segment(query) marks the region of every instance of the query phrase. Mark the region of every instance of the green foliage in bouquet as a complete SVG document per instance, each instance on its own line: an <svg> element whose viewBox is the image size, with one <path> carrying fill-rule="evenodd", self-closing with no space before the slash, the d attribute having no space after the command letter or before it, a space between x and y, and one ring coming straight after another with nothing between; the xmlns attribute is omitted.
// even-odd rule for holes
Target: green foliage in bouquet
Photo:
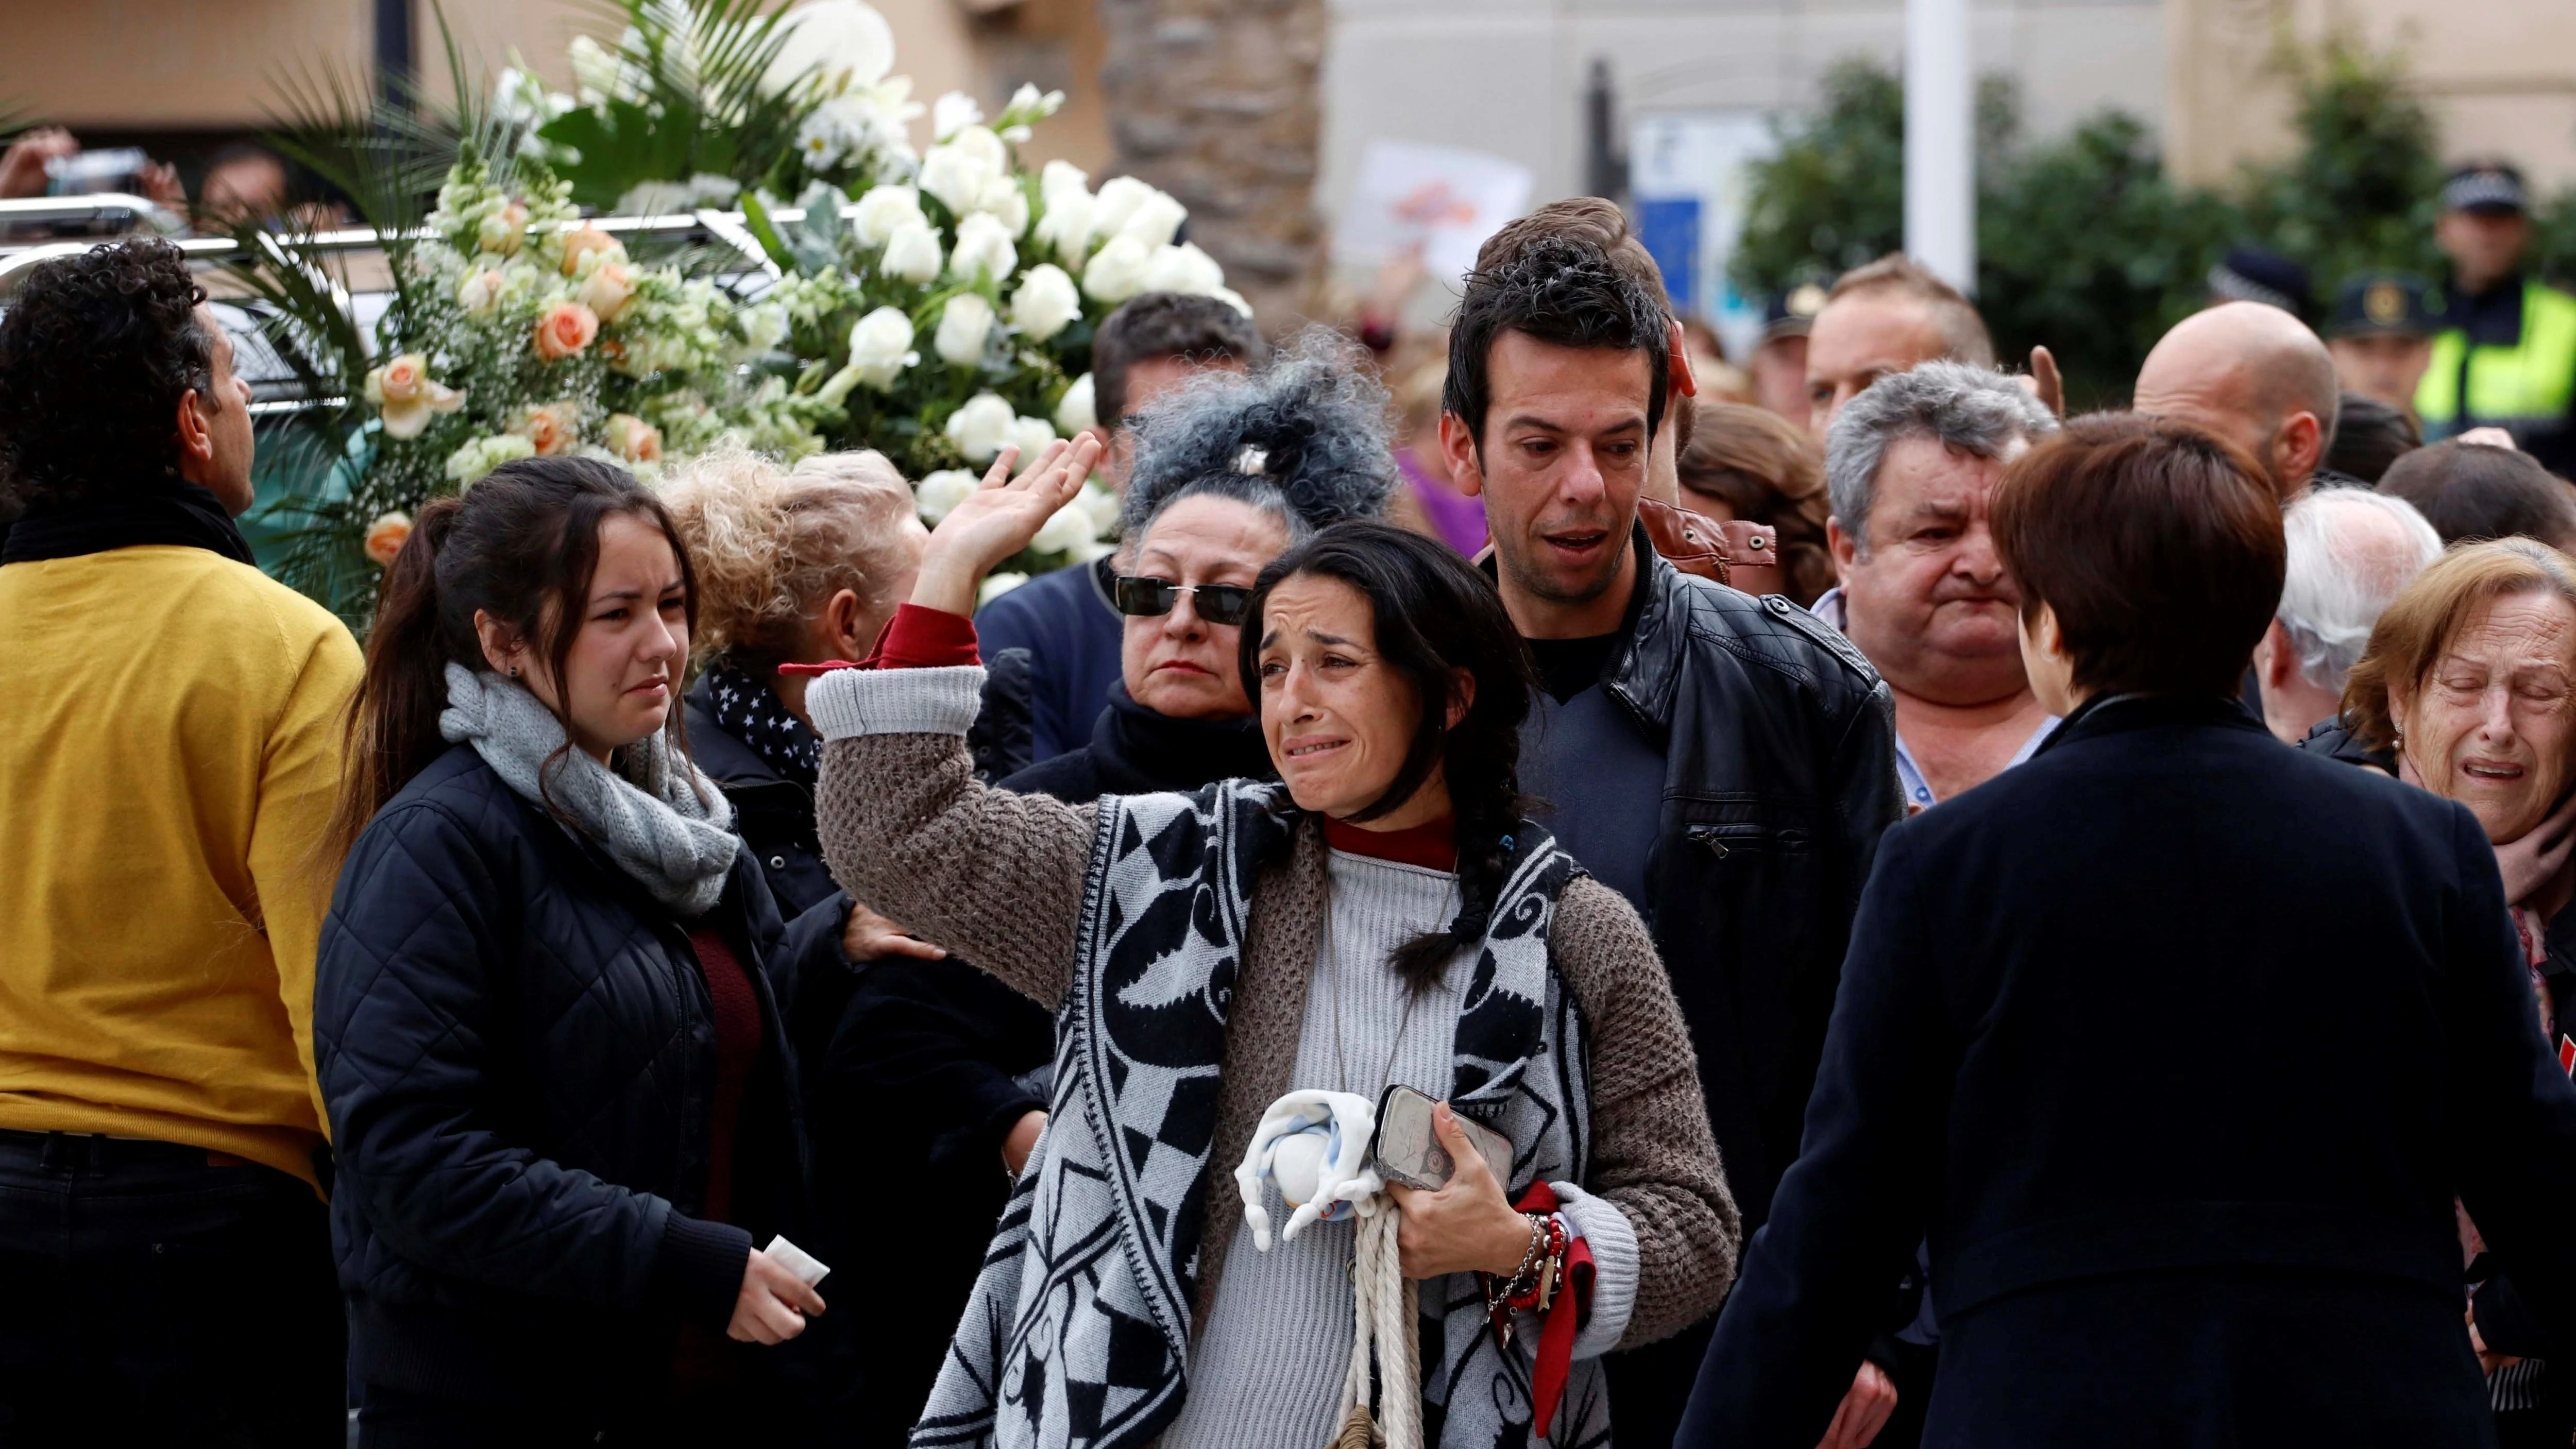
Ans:
<svg viewBox="0 0 2576 1449"><path fill-rule="evenodd" d="M533 127L531 148L571 184L573 201L594 210L634 216L733 204L746 187L793 195L814 180L855 186L906 175L914 161L904 127L924 109L909 100L909 80L885 76L894 56L891 33L881 15L857 0L825 0L789 11L786 0L602 0L605 13L624 28L613 46L580 36L570 48L576 95L550 95L518 69L505 74L502 91L513 111Z"/></svg>

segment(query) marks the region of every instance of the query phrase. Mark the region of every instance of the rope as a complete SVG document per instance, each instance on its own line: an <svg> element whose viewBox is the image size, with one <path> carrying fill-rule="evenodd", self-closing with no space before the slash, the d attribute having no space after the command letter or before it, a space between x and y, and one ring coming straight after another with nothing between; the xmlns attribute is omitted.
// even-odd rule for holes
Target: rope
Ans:
<svg viewBox="0 0 2576 1449"><path fill-rule="evenodd" d="M1352 1275L1355 1316L1353 1351L1340 1402L1341 1430L1330 1449L1370 1449L1373 1443L1392 1449L1422 1449L1417 1301L1417 1286L1401 1273L1399 1248L1400 1210L1388 1199L1380 1197L1374 1210L1355 1223ZM1379 1388L1375 1413L1370 1409L1373 1348Z"/></svg>

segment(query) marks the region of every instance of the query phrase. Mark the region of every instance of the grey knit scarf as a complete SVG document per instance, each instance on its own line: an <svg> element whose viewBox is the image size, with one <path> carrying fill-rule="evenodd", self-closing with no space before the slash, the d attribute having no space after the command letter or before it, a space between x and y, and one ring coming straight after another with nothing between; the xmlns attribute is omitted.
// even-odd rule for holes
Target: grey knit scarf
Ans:
<svg viewBox="0 0 2576 1449"><path fill-rule="evenodd" d="M719 789L686 758L676 757L659 733L619 751L622 773L611 770L578 748L565 749L567 734L553 713L523 686L490 672L476 673L452 662L445 667L450 701L438 720L445 740L468 743L523 798L566 815L659 901L690 920L711 909L722 894L739 840L731 831L733 808Z"/></svg>

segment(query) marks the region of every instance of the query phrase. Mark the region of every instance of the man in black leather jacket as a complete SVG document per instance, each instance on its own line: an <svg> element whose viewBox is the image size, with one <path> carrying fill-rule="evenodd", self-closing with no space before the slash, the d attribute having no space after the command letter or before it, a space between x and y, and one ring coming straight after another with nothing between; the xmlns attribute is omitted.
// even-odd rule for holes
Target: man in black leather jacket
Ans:
<svg viewBox="0 0 2576 1449"><path fill-rule="evenodd" d="M1531 239L1472 274L1453 329L1442 441L1454 478L1486 502L1498 589L1538 660L1545 692L1523 737L1522 779L1549 825L1593 874L1630 897L1652 929L1691 1031L1709 1114L1748 1234L1761 1223L1798 1140L1856 903L1880 834L1899 818L1891 696L1867 662L1840 635L1781 597L1759 599L1680 573L1655 555L1634 516L1669 384L1665 304L1590 240L1561 234ZM1708 1335L1706 1326L1612 1360L1611 1392L1621 1449L1668 1444Z"/></svg>

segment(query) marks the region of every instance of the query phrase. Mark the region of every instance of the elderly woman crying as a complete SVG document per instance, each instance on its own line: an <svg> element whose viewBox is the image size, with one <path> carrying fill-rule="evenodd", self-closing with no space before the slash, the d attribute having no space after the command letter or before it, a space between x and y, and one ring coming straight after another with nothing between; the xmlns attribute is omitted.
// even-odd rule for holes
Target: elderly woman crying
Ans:
<svg viewBox="0 0 2576 1449"><path fill-rule="evenodd" d="M1337 523L1262 569L1245 602L1236 663L1279 783L1226 779L1188 793L1108 794L1085 806L991 790L973 781L963 739L980 687L969 609L978 579L1069 498L1092 460L1088 441L1005 483L1001 467L941 524L872 668L832 672L807 697L824 745L822 836L836 877L1059 1016L1052 1121L1020 1177L915 1441L1019 1445L1162 1442L1169 1449L1315 1449L1355 1422L1345 1414L1371 1378L1354 1289L1355 1223L1329 1220L1271 1246L1247 1214L1288 1215L1235 1175L1271 1107L1296 1089L1368 1104L1403 1086L1440 1101L1428 1123L1456 1169L1437 1190L1393 1187L1402 1277L1421 1283L1412 1326L1375 1317L1380 1383L1419 1334L1419 1387L1378 1401L1391 1439L1473 1447L1601 1441L1611 1420L1597 1356L1671 1333L1710 1311L1731 1275L1737 1233L1669 983L1639 920L1522 814L1515 771L1531 666L1492 588L1445 546L1379 523ZM1471 1123L1499 1136L1499 1174L1470 1142Z"/></svg>
<svg viewBox="0 0 2576 1449"><path fill-rule="evenodd" d="M2576 1026L2576 913L2566 909L2576 892L2576 711L2576 560L2537 540L2519 536L2460 546L2427 568L2384 610L2345 692L2341 731L2321 731L2307 746L2375 764L2405 781L2468 807L2491 842L2532 988L2536 1026L2545 1042L2563 1052ZM2507 1277L2482 1270L2484 1239L2463 1215L2464 1248L2472 1257L2472 1340L2487 1371L2490 1402L2504 1445L2563 1443L2576 1424L2568 1373L2545 1362L2551 1343Z"/></svg>

